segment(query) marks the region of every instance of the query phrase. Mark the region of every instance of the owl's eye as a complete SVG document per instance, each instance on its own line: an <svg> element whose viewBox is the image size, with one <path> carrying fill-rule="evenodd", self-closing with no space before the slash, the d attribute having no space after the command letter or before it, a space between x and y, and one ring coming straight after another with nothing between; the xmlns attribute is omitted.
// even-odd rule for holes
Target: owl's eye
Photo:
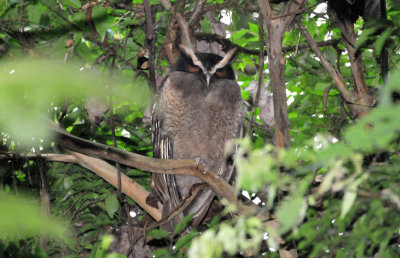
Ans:
<svg viewBox="0 0 400 258"><path fill-rule="evenodd" d="M216 74L217 77L221 77L222 78L227 77L227 73L228 74L226 69L224 68L220 68L222 69L218 69L215 74Z"/></svg>
<svg viewBox="0 0 400 258"><path fill-rule="evenodd" d="M200 68L196 66L192 65L188 65L187 69L188 69L189 72L194 73L198 73L200 72Z"/></svg>

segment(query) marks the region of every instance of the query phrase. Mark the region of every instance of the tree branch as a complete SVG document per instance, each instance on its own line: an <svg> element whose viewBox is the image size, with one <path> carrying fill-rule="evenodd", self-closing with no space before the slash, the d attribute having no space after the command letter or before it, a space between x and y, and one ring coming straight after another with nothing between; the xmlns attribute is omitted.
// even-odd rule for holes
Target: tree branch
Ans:
<svg viewBox="0 0 400 258"><path fill-rule="evenodd" d="M181 31L181 36L182 44L193 49L195 49L192 41L189 29L189 25L182 13L178 12L172 8L172 6L169 0L161 0L161 3L168 12L169 10L178 23Z"/></svg>
<svg viewBox="0 0 400 258"><path fill-rule="evenodd" d="M155 61L155 41L156 36L154 32L153 23L153 19L154 19L152 11L148 0L144 0L144 7L146 15L146 35L147 39L145 44L148 50L149 54L149 81L151 92L154 94L156 90L156 82Z"/></svg>
<svg viewBox="0 0 400 258"><path fill-rule="evenodd" d="M329 62L317 45L315 40L313 39L311 35L302 23L298 22L296 26L301 33L302 33L306 40L308 44L321 61L321 63L328 72L335 83L336 87L339 91L348 105L353 114L353 115L357 115L361 113L365 112L368 107L363 105L357 105L359 102L357 98L353 94L353 92L348 89L342 77Z"/></svg>
<svg viewBox="0 0 400 258"><path fill-rule="evenodd" d="M206 1L207 0L198 0L196 4L197 6L191 17L189 21L189 26L191 27L196 23L197 23L203 13L203 7Z"/></svg>
<svg viewBox="0 0 400 258"><path fill-rule="evenodd" d="M95 173L111 184L116 187L118 186L117 169L108 163L100 159L88 156L74 151L68 150L73 155L57 154L39 154L41 155L33 154L14 154L12 153L0 154L0 159L34 159L43 158L49 161L63 162L79 164ZM121 191L131 198L141 207L145 210L157 221L161 220L162 210L162 204L158 203L158 210L146 204L146 199L149 194L146 190L127 176L121 173Z"/></svg>
<svg viewBox="0 0 400 258"><path fill-rule="evenodd" d="M78 162L74 156L73 155L57 154L50 153L48 154L39 154L41 155L35 154L22 154L7 153L3 154L0 154L0 159L34 159L43 158L49 161L64 162L70 163L74 163L78 164Z"/></svg>
<svg viewBox="0 0 400 258"><path fill-rule="evenodd" d="M259 101L260 97L261 89L264 85L264 55L265 57L264 50L264 36L265 34L263 24L263 17L261 14L258 18L259 32L259 44L260 48L259 52L259 56L258 79L257 88L254 105L254 109L249 122L248 131L248 136L252 135L253 126L255 113L256 113L257 107L259 107Z"/></svg>
<svg viewBox="0 0 400 258"><path fill-rule="evenodd" d="M121 191L134 200L138 205L144 209L157 221L161 220L162 210L162 206L159 202L158 209L152 207L146 204L146 199L149 194L146 190L127 176L121 173ZM79 163L79 164L95 173L111 184L115 187L119 186L118 185L117 174L117 169L113 166L106 162L100 159L91 157L74 151L68 150L76 159Z"/></svg>
<svg viewBox="0 0 400 258"><path fill-rule="evenodd" d="M63 147L69 150L92 156L115 161L128 166L137 168L146 171L154 173L188 175L200 178L209 185L218 196L222 197L235 204L238 204L234 188L226 182L219 176L215 172L211 171L205 172L206 167L203 164L197 165L195 160L171 160L150 158L140 155L119 149L114 147L92 142L72 135L59 128L54 125L51 128L58 136L57 142Z"/></svg>
<svg viewBox="0 0 400 258"><path fill-rule="evenodd" d="M279 223L272 215L265 211L260 213L257 206L252 203L250 206L244 204L237 199L235 189L214 172L209 170L205 172L206 167L201 164L197 165L195 160L171 160L150 158L102 144L89 141L72 135L60 128L55 124L51 124L51 130L55 132L58 137L57 142L73 155L52 154L32 155L1 154L0 159L19 158L36 158L43 157L51 161L71 162L81 165L95 173L117 188L117 172L116 168L99 158L115 161L128 166L155 173L187 175L198 177L208 184L219 197L227 199L231 203L237 206L239 213L248 216L257 216L264 222L268 228L275 228L279 227ZM135 182L125 175L121 173L121 179L122 191L132 199L152 216L158 222L161 218L162 204L158 204L158 210L146 204L146 199L148 192ZM278 236L274 236L279 244L285 242Z"/></svg>
<svg viewBox="0 0 400 258"><path fill-rule="evenodd" d="M242 47L223 37L221 35L204 33L195 33L194 36L196 40L203 40L209 42L215 42L219 43L222 47L222 48L226 50L226 49L237 48L238 52L251 55L259 55L260 51L246 48ZM335 46L343 40L340 39L333 39L329 40L316 42L318 47ZM296 48L299 50L309 49L311 47L307 44L301 44L303 45L295 46L288 46L283 48L283 52L286 53L292 52L296 50ZM266 49L264 49L264 53L266 53Z"/></svg>

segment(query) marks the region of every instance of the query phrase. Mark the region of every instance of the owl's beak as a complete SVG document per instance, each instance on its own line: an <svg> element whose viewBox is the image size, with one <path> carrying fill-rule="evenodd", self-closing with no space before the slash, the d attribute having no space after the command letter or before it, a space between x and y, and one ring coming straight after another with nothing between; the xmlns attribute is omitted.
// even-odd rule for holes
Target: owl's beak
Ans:
<svg viewBox="0 0 400 258"><path fill-rule="evenodd" d="M207 88L209 85L211 76L212 75L208 74L206 76Z"/></svg>

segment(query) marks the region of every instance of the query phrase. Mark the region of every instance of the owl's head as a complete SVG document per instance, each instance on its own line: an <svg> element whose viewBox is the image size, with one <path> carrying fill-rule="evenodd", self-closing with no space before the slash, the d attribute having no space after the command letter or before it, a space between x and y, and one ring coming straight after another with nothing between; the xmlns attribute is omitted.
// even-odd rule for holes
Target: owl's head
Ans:
<svg viewBox="0 0 400 258"><path fill-rule="evenodd" d="M233 70L230 64L233 60L237 52L237 48L232 49L228 51L224 57L215 54L207 53L194 53L191 49L181 45L179 46L181 54L179 59L176 63L173 68L174 71L179 71L197 74L205 79L208 87L210 82L213 78L220 79L224 79L235 80L235 75Z"/></svg>

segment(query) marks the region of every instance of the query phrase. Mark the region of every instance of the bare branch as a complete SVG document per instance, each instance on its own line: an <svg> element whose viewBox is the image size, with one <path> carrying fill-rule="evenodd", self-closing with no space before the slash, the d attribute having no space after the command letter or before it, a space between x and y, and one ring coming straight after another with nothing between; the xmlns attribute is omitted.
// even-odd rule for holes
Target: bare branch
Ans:
<svg viewBox="0 0 400 258"><path fill-rule="evenodd" d="M203 9L204 3L207 1L203 0L198 0L196 4L197 5L196 9L193 13L189 21L189 25L190 27L194 25L200 18L203 13Z"/></svg>
<svg viewBox="0 0 400 258"><path fill-rule="evenodd" d="M296 26L303 35L311 48L317 55L321 59L321 63L331 76L337 88L343 97L345 101L349 104L349 107L355 115L364 112L368 107L361 105L353 105L353 104L358 104L358 100L353 94L347 87L342 77L329 62L322 52L319 48L315 41L302 23L298 22Z"/></svg>
<svg viewBox="0 0 400 258"><path fill-rule="evenodd" d="M41 155L35 154L21 154L8 153L4 154L0 154L0 159L36 159L43 158L49 161L63 162L72 163L79 163L73 155L57 154L50 153L48 154L39 154Z"/></svg>
<svg viewBox="0 0 400 258"><path fill-rule="evenodd" d="M51 129L57 133L58 137L57 142L66 149L88 155L115 161L128 166L137 168L146 171L156 173L171 174L188 175L200 178L209 185L218 196L225 198L229 201L236 204L238 203L234 188L226 182L219 176L215 172L211 171L204 173L206 168L203 164L197 165L195 160L170 160L150 158L144 156L119 149L114 147L92 142L72 135L53 125Z"/></svg>
<svg viewBox="0 0 400 258"><path fill-rule="evenodd" d="M153 18L154 20L153 14L151 10L150 5L148 0L144 0L144 7L146 15L146 34L147 40L145 46L147 47L149 55L149 80L150 88L153 94L156 90L156 82L155 61L155 38L153 24Z"/></svg>
<svg viewBox="0 0 400 258"><path fill-rule="evenodd" d="M132 198L135 202L149 213L154 219L158 221L161 219L162 211L162 206L159 202L158 209L152 207L146 204L146 199L149 194L145 189L125 175L121 173L121 190L127 195ZM104 161L100 159L95 158L76 152L68 150L77 160L82 166L92 171L104 179L115 187L118 187L117 172L115 167Z"/></svg>
<svg viewBox="0 0 400 258"><path fill-rule="evenodd" d="M221 36L216 34L200 33L195 33L194 35L197 41L198 40L203 40L209 42L215 42L219 43L224 49L238 48L238 52L246 54L255 55L259 55L259 50L255 50L242 47ZM283 52L286 53L292 52L296 50L296 47L298 51L299 50L310 49L310 46L307 44L301 44L303 45L293 46L288 46L283 48ZM334 46L335 46L343 40L340 39L333 39L329 40L316 42L319 47ZM266 53L266 49L264 49L264 54Z"/></svg>
<svg viewBox="0 0 400 258"><path fill-rule="evenodd" d="M117 169L108 163L100 159L92 157L76 152L68 150L72 155L58 154L39 154L41 155L33 154L16 154L12 153L0 154L0 159L16 159L20 158L25 159L34 159L43 158L49 161L63 162L79 164L95 173L111 184L116 187L118 186ZM158 210L146 204L146 199L149 194L145 189L124 174L121 174L121 191L131 198L140 206L145 210L157 221L161 220L162 208L162 204L158 203Z"/></svg>
<svg viewBox="0 0 400 258"><path fill-rule="evenodd" d="M192 42L188 23L184 17L183 14L174 10L173 9L171 4L170 1L166 0L161 0L161 3L168 12L169 10L178 23L181 30L181 36L182 44L193 49L194 49L194 47L193 42Z"/></svg>
<svg viewBox="0 0 400 258"><path fill-rule="evenodd" d="M263 24L263 17L261 14L258 19L259 31L259 44L260 48L259 55L259 66L258 73L259 77L258 80L258 84L254 105L254 110L252 114L251 119L249 122L248 131L248 135L250 136L252 132L254 120L254 115L255 117L256 110L259 105L260 94L261 92L261 87L263 87L264 83L264 55L265 57L264 50L264 44L265 46L264 40L264 36L265 34Z"/></svg>

